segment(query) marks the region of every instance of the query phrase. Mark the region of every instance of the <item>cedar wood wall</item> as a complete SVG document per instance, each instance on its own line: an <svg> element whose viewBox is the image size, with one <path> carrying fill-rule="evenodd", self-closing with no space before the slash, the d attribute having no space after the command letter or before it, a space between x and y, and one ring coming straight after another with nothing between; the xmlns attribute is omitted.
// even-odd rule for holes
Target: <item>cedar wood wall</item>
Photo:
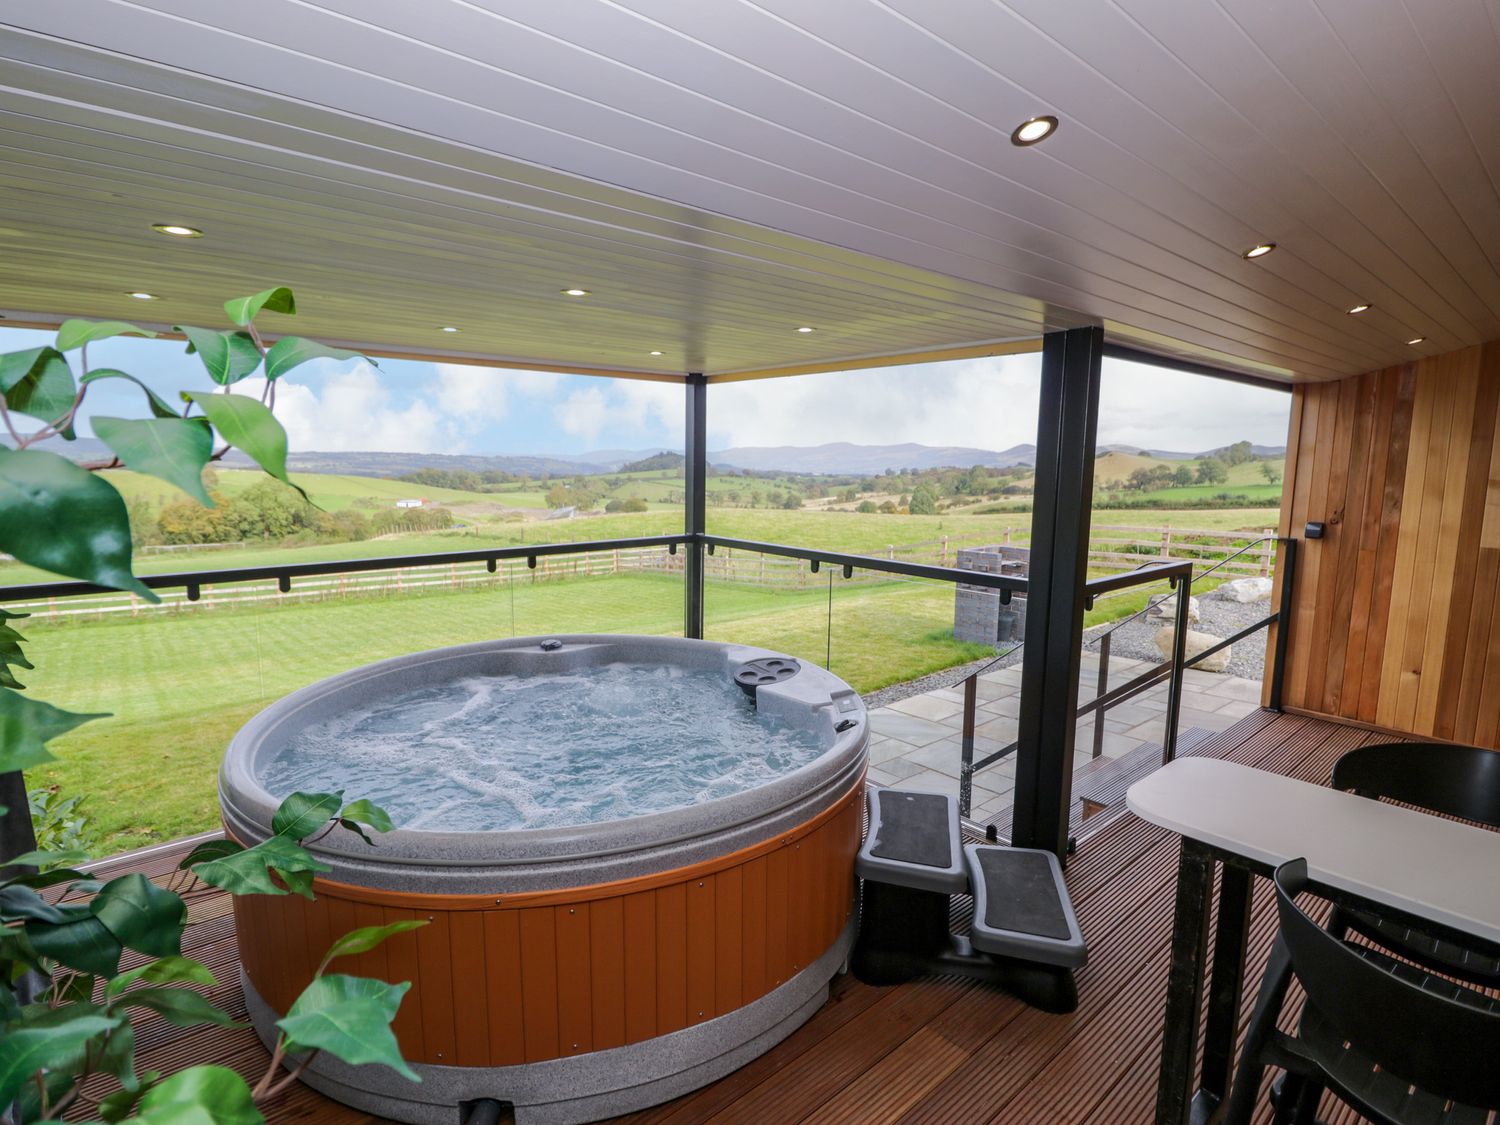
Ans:
<svg viewBox="0 0 1500 1125"><path fill-rule="evenodd" d="M1307 520L1328 524L1323 540L1300 542L1284 693L1285 706L1427 736L1500 748L1500 613L1496 613L1500 565L1500 341L1332 382L1300 386L1294 390L1280 532L1300 537Z"/></svg>

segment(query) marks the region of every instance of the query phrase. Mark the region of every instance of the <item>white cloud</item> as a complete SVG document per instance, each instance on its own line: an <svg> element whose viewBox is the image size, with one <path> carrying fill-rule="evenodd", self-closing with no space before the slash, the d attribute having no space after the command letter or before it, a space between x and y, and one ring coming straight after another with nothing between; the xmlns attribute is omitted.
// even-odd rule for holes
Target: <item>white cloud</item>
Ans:
<svg viewBox="0 0 1500 1125"><path fill-rule="evenodd" d="M610 405L608 397L603 389L598 387L589 387L572 392L554 408L554 418L563 431L588 443L595 441L610 417Z"/></svg>
<svg viewBox="0 0 1500 1125"><path fill-rule="evenodd" d="M513 396L546 396L556 392L560 384L559 376L544 372L514 370L446 363L436 365L437 379L433 403L458 431L472 432L487 423L503 420L509 413Z"/></svg>
<svg viewBox="0 0 1500 1125"><path fill-rule="evenodd" d="M326 376L317 390L290 377L278 380L275 413L287 431L291 449L332 452L349 451L434 452L446 448L444 417L420 399L405 406L395 406L389 386L371 365L361 362L346 370ZM259 378L246 381L235 388L236 392L259 397L265 384Z"/></svg>
<svg viewBox="0 0 1500 1125"><path fill-rule="evenodd" d="M953 445L998 450L1036 441L1040 356L1034 354L710 386L709 398L710 448L768 445L813 445L827 443ZM1103 378L1098 440L1101 444L1128 443L1157 448L1199 451L1243 439L1265 444L1285 443L1290 395L1235 383L1106 360Z"/></svg>

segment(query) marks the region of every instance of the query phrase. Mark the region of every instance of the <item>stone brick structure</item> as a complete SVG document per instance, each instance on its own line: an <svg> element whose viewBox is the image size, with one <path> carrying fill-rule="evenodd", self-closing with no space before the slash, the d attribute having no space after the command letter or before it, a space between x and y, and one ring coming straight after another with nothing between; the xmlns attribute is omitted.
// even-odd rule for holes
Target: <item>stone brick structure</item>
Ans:
<svg viewBox="0 0 1500 1125"><path fill-rule="evenodd" d="M1024 637L1026 600L1023 594L1014 594L1008 604L1002 604L999 591L959 583L955 589L954 631L958 640L991 645L1018 643ZM1029 548L995 545L960 549L957 554L957 569L1025 578L1029 570Z"/></svg>

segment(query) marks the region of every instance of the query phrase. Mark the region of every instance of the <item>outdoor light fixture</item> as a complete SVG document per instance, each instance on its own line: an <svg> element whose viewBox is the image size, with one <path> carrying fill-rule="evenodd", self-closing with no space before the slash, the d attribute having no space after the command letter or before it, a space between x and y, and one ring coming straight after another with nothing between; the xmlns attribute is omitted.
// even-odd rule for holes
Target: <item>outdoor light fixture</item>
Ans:
<svg viewBox="0 0 1500 1125"><path fill-rule="evenodd" d="M796 329L797 332L805 334L814 332L815 328L808 326L801 326Z"/></svg>
<svg viewBox="0 0 1500 1125"><path fill-rule="evenodd" d="M1419 336L1405 341L1409 345L1414 346L1425 342L1425 336Z"/></svg>
<svg viewBox="0 0 1500 1125"><path fill-rule="evenodd" d="M1348 314L1353 315L1360 314L1369 310L1372 306L1367 303L1358 303L1346 310Z"/></svg>
<svg viewBox="0 0 1500 1125"><path fill-rule="evenodd" d="M152 293L141 291L128 292L126 295L134 299L141 300L153 300L160 299Z"/></svg>
<svg viewBox="0 0 1500 1125"><path fill-rule="evenodd" d="M178 224L163 223L151 224L151 229L156 232L165 235L184 238L198 238L203 236L203 231L197 228Z"/></svg>
<svg viewBox="0 0 1500 1125"><path fill-rule="evenodd" d="M1010 138L1015 146L1026 147L1039 143L1054 133L1059 125L1057 117L1050 115L1042 115L1025 120L1013 131Z"/></svg>
<svg viewBox="0 0 1500 1125"><path fill-rule="evenodd" d="M653 357L660 357L664 355L664 352L659 350L651 350L648 354Z"/></svg>
<svg viewBox="0 0 1500 1125"><path fill-rule="evenodd" d="M580 288L568 288L561 290L562 294L572 297L583 297L589 295L590 291Z"/></svg>
<svg viewBox="0 0 1500 1125"><path fill-rule="evenodd" d="M1248 260L1253 260L1265 256L1277 248L1275 242L1264 242L1255 245L1243 252L1242 257Z"/></svg>
<svg viewBox="0 0 1500 1125"><path fill-rule="evenodd" d="M458 327L450 326L442 326L440 330L446 333L455 333L459 331Z"/></svg>

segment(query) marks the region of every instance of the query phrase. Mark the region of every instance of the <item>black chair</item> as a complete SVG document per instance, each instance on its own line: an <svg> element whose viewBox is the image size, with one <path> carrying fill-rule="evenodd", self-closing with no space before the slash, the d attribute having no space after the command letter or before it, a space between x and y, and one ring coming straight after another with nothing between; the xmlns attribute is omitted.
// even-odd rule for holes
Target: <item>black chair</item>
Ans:
<svg viewBox="0 0 1500 1125"><path fill-rule="evenodd" d="M1358 748L1343 755L1333 768L1332 787L1374 799L1383 798L1500 829L1500 752L1467 746L1433 743L1394 743ZM1366 912L1336 908L1328 928L1340 937L1350 929L1402 957L1485 988L1500 988L1500 959L1479 955L1461 946Z"/></svg>
<svg viewBox="0 0 1500 1125"><path fill-rule="evenodd" d="M1325 1087L1366 1117L1390 1125L1483 1125L1500 1103L1500 1003L1478 992L1391 958L1382 952L1342 940L1314 921L1293 901L1308 885L1306 860L1295 860L1278 867L1274 876L1281 929L1272 950L1225 1115L1223 1125L1249 1125L1265 1067L1279 1066L1288 1072L1276 1100L1276 1125L1313 1122L1317 1103ZM1303 986L1308 998L1295 1036L1280 1032L1276 1026L1292 976Z"/></svg>

